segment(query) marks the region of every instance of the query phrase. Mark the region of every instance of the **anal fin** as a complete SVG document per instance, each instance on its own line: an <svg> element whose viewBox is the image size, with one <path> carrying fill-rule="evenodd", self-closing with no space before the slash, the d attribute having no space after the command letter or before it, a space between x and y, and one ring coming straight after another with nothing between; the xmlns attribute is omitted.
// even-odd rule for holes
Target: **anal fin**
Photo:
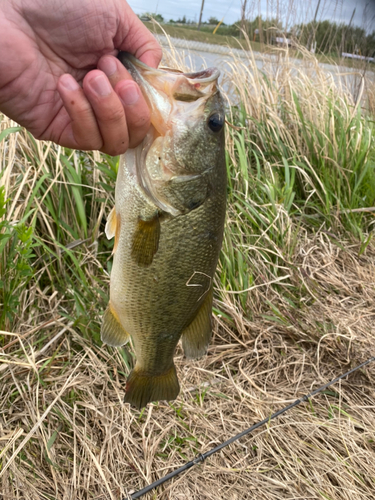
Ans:
<svg viewBox="0 0 375 500"><path fill-rule="evenodd" d="M180 389L175 367L173 363L171 368L164 373L155 375L144 372L136 365L128 377L126 385L126 392L124 401L139 409L145 407L149 402L163 400L173 400L178 396Z"/></svg>
<svg viewBox="0 0 375 500"><path fill-rule="evenodd" d="M160 234L160 223L158 213L152 219L148 220L139 219L133 238L132 244L131 255L137 264L142 267L147 267L151 264L158 249Z"/></svg>
<svg viewBox="0 0 375 500"><path fill-rule="evenodd" d="M126 331L121 325L117 315L113 309L110 302L104 314L101 329L101 338L102 342L107 344L111 346L121 346L128 342L130 338L129 334Z"/></svg>
<svg viewBox="0 0 375 500"><path fill-rule="evenodd" d="M206 353L212 334L212 313L213 291L212 287L211 287L192 322L184 330L182 334L182 345L185 356L189 359L202 357Z"/></svg>

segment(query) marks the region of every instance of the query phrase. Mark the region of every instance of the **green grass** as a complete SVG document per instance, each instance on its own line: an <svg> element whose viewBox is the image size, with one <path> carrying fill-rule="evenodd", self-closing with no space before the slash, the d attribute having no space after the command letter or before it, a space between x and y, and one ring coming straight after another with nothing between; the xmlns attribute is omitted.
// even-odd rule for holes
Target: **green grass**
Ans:
<svg viewBox="0 0 375 500"><path fill-rule="evenodd" d="M275 289L284 288L286 300L294 304L294 294L299 293L291 283L290 261L295 251L301 229L312 231L324 229L339 238L348 236L361 242L361 252L365 250L372 237L373 213L365 211L375 205L375 175L374 130L372 120L363 115L359 106L355 108L345 95L336 92L334 88L321 86L296 78L286 89L265 74L257 73L258 83L263 101L258 113L247 111L259 104L259 98L249 92L247 87L237 88L243 104L231 109L230 120L236 129L229 127L227 132L228 220L220 262L219 278L223 291L238 292L235 297L244 312L249 310L247 290L264 282L270 282ZM21 301L17 291L26 288L30 282L42 290L46 297L58 294L62 307L60 314L72 320L83 336L89 335L99 343L99 328L101 315L108 299L108 275L110 271L112 244L103 235L105 216L112 206L118 159L105 156L94 162L93 156L44 144L38 144L27 134L24 139L28 141L27 163L33 165L38 177L26 176L26 166L21 166L15 177L9 197L21 196L22 186L28 189L18 224L11 224L7 217L4 188L0 193L1 224L0 243L2 252L0 300L3 304L0 325L3 329L17 329L20 307L32 311L34 305ZM9 129L2 132L3 142L20 130ZM273 310L274 315L281 317L280 312Z"/></svg>
<svg viewBox="0 0 375 500"><path fill-rule="evenodd" d="M27 227L23 221L19 221L12 225L6 218L9 201L5 199L5 190L3 186L0 186L0 268L1 272L0 277L0 303L2 306L0 310L0 329L5 329L13 323L19 311L20 304L19 295L23 289L27 286L33 274L32 263L35 256L33 252L33 227ZM24 218L28 219L28 213Z"/></svg>
<svg viewBox="0 0 375 500"><path fill-rule="evenodd" d="M285 56L276 69L271 67L260 72L251 58L247 66L234 60L231 73L231 91L238 103L227 110L226 161L228 176L228 207L224 241L215 282L214 338L207 358L186 363L179 351L176 359L182 390L177 402L151 405L137 414L122 405L125 380L134 362L130 348L113 349L100 343L100 322L108 301L113 242L106 239L104 232L105 221L113 205L118 159L96 153L81 153L38 141L3 117L0 126L0 328L0 412L5 436L0 435L1 475L19 441L6 448L16 430L28 431L39 426L1 478L14 499L27 483L30 498L59 498L70 480L71 497L86 498L88 489L97 498L121 486L138 488L249 426L315 386L367 358L373 348L374 258L375 150L373 117L363 112L350 95L325 76L312 56L305 54L307 68L313 68L316 78ZM370 367L351 386L350 380L303 406L211 460L193 476L192 487L187 476L173 485L172 496L194 496L199 489L211 499L230 488L242 499L252 487L261 500L314 495L347 500L346 491L358 498L371 498L374 478L361 472L374 460L373 412L369 397L374 383ZM59 399L42 422L39 418L59 393ZM59 392L71 376L65 391Z"/></svg>
<svg viewBox="0 0 375 500"><path fill-rule="evenodd" d="M145 26L151 31L158 34L164 34L164 32L168 35L172 37L188 40L191 40L204 43L214 44L227 46L235 48L241 48L244 44L245 40L236 37L219 34L218 33L214 34L205 30L198 30L192 27L185 27L166 24L160 25L149 22L144 22ZM251 46L254 51L259 51L263 52L266 48L266 47L257 42L251 42Z"/></svg>
<svg viewBox="0 0 375 500"><path fill-rule="evenodd" d="M144 22L145 26L152 32L158 34L166 34L170 37L216 45L220 45L235 48L242 48L260 53L268 53L279 54L279 49L274 45L269 45L245 38L226 33L227 29L224 27L219 29L214 35L213 30L203 25L199 31L195 26L186 25L184 26L169 24L159 24L151 22ZM368 63L362 61L340 57L335 53L325 54L319 53L314 56L319 62L329 64L335 64L351 68L355 68L363 72L374 70L373 65L368 66ZM290 47L289 52L295 58L300 59L304 59L304 52L297 48Z"/></svg>
<svg viewBox="0 0 375 500"><path fill-rule="evenodd" d="M362 113L359 104L355 106L350 96L328 83L322 71L317 68L316 80L310 80L303 70L286 83L281 71L279 80L273 80L271 74L259 72L250 62L251 70L244 69L234 86L243 104L231 109L231 121L235 128L229 127L227 166L229 181L229 203L228 220L221 259L221 286L227 291L245 290L267 282L277 289L283 288L286 300L293 304L299 302L301 290L297 290L292 283L293 269L290 265L302 232L326 231L336 242L348 237L361 242L359 254L365 250L373 235L375 196L375 137L372 117ZM236 295L243 311L252 311L247 299L248 292Z"/></svg>

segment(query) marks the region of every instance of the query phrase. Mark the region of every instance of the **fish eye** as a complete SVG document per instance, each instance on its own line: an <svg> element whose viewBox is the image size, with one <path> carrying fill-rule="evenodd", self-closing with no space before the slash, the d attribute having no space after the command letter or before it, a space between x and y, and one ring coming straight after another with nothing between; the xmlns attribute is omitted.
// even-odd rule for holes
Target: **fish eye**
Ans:
<svg viewBox="0 0 375 500"><path fill-rule="evenodd" d="M215 113L214 113L208 118L207 122L208 126L211 130L212 131L216 133L220 131L223 127L225 119L223 114Z"/></svg>

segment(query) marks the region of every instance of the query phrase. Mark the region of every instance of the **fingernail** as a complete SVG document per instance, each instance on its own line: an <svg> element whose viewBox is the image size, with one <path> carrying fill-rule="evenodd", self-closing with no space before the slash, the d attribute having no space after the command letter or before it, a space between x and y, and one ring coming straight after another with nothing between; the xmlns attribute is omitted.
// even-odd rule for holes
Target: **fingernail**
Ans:
<svg viewBox="0 0 375 500"><path fill-rule="evenodd" d="M110 95L112 88L105 75L100 74L92 79L90 83L90 85L92 89L97 95L102 97Z"/></svg>
<svg viewBox="0 0 375 500"><path fill-rule="evenodd" d="M116 61L113 57L107 57L99 61L98 68L102 71L108 76L110 76L114 74L117 70L117 66Z"/></svg>
<svg viewBox="0 0 375 500"><path fill-rule="evenodd" d="M119 96L125 106L133 105L139 100L140 96L140 94L138 88L136 84L132 82L129 82L124 88L124 86L119 89Z"/></svg>
<svg viewBox="0 0 375 500"><path fill-rule="evenodd" d="M79 89L80 87L79 85L73 77L73 76L69 74L65 74L60 77L60 84L67 90L71 91L75 91Z"/></svg>

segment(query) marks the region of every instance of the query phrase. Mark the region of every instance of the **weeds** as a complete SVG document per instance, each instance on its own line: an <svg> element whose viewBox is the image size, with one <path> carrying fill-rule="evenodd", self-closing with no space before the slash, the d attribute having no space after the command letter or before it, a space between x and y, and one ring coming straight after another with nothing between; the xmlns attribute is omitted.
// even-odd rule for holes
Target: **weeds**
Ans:
<svg viewBox="0 0 375 500"><path fill-rule="evenodd" d="M235 292L242 311L246 314L254 310L249 299L253 288L266 286L282 292L285 300L300 301L303 288L296 289L293 280L295 269L292 262L301 237L305 232L326 231L339 239L347 238L362 242L360 252L370 243L373 226L373 207L375 203L375 164L374 131L372 118L361 112L360 102L355 103L349 92L321 69L307 52L304 64L295 66L287 51L280 51L280 60L264 61L262 72L258 70L255 60L251 56L245 65L241 59L230 65L227 78L231 78L232 86L227 82L229 95L237 95L240 103L230 109L230 121L236 127L228 127L228 142L227 168L230 179L228 221L221 260L221 282L223 290Z"/></svg>
<svg viewBox="0 0 375 500"><path fill-rule="evenodd" d="M373 350L375 251L372 237L375 194L373 123L342 85L321 70L309 53L297 64L281 51L279 60L266 60L261 73L252 59L232 62L226 76L231 103L227 133L228 209L225 236L215 283L214 334L207 358L186 364L179 349L176 358L182 392L176 402L153 404L137 413L122 404L125 380L134 363L130 348L113 349L100 343L100 320L108 301L108 285L113 244L103 236L105 220L113 205L118 159L94 153L85 154L36 141L5 117L0 120L0 294L2 330L0 353L0 488L4 498L87 498L87 494L118 499L240 431L341 372L370 356ZM320 498L368 500L374 496L374 480L370 470L375 457L373 403L374 368L370 367L270 425L267 429L211 458L204 466L156 493L167 498L255 498L265 500L284 498Z"/></svg>
<svg viewBox="0 0 375 500"><path fill-rule="evenodd" d="M12 324L15 317L21 314L20 308L20 294L27 286L33 275L32 264L32 260L34 256L32 247L33 239L33 227L27 227L22 221L12 225L5 219L1 220L7 213L4 186L0 186L0 293L0 328L5 330Z"/></svg>

